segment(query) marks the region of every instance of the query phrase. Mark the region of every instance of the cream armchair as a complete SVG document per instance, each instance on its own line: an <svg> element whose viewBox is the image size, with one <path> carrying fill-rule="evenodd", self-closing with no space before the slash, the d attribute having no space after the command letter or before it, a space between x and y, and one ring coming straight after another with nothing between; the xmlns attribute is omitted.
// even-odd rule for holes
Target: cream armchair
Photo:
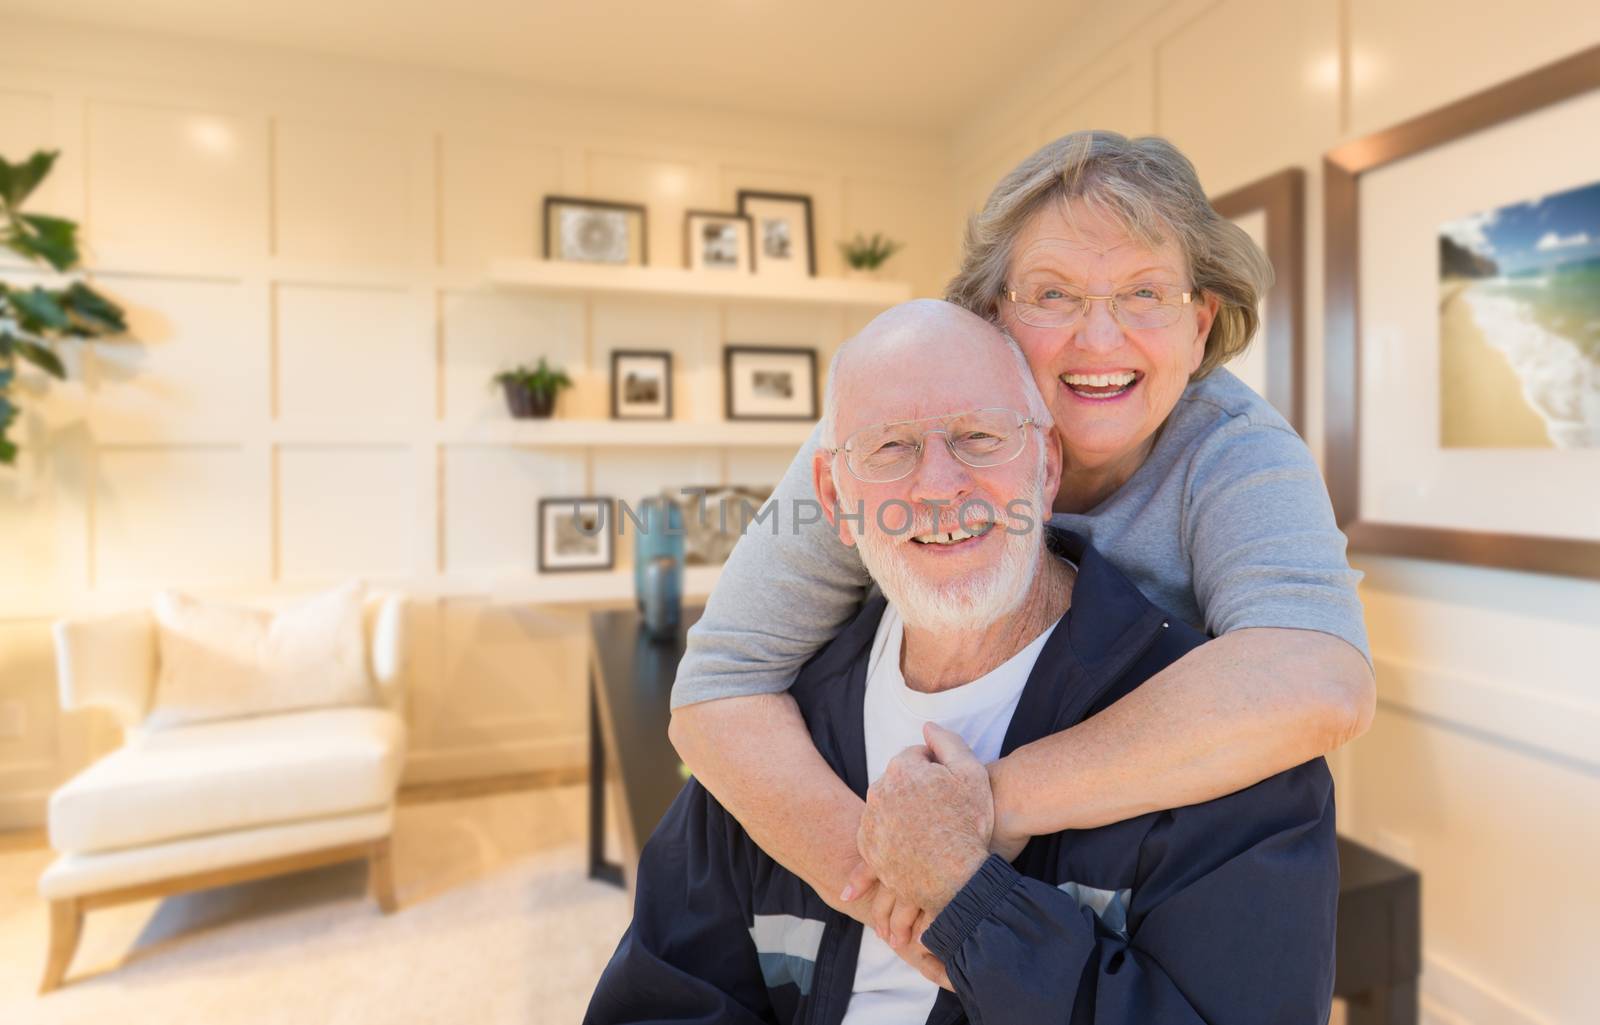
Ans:
<svg viewBox="0 0 1600 1025"><path fill-rule="evenodd" d="M404 597L369 593L362 608L368 663L379 701L370 707L344 706L203 722L157 730L143 730L157 678L157 631L153 613L145 609L109 616L58 621L54 629L61 704L67 710L96 706L111 710L126 732L123 746L92 764L51 794L48 835L59 856L44 872L38 886L50 905L50 944L40 992L56 989L66 977L87 910L358 859L369 861L369 888L385 914L396 909L391 853L395 797L405 752Z"/></svg>

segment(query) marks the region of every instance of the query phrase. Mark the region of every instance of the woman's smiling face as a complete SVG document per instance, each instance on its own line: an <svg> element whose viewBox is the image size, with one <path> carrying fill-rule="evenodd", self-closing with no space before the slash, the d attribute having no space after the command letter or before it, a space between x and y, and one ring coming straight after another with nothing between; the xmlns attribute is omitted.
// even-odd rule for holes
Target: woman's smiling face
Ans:
<svg viewBox="0 0 1600 1025"><path fill-rule="evenodd" d="M1107 301L1092 302L1087 315L1064 327L1038 327L1023 323L1010 299L1000 302L1001 323L1022 348L1055 419L1056 431L1062 440L1066 470L1124 467L1128 474L1142 462L1151 439L1173 409L1204 355L1206 339L1218 306L1216 298L1197 294L1192 302L1182 305L1172 325L1156 328L1129 328L1118 322ZM1117 222L1074 198L1063 207L1052 202L1035 214L1015 240L1006 287L1031 296L1054 284L1076 295L1111 295L1135 285L1149 284L1173 293L1193 290L1183 253L1170 238L1154 249L1137 240Z"/></svg>

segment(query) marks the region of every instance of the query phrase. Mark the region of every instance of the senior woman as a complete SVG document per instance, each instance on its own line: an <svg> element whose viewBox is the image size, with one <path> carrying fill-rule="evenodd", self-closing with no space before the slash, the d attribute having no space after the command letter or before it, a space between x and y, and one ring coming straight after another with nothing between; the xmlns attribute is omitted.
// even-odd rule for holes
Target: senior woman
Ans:
<svg viewBox="0 0 1600 1025"><path fill-rule="evenodd" d="M1187 158L1162 139L1083 131L1049 143L1006 175L968 226L961 266L946 298L1000 324L1021 345L1054 418L1064 463L1052 523L1084 534L1154 602L1216 637L1108 709L1072 728L1019 749L989 766L995 805L994 849L1010 858L1034 835L1093 827L1227 795L1336 748L1366 730L1376 701L1361 609L1324 485L1306 446L1277 412L1221 366L1245 349L1257 325L1257 303L1272 271L1246 233L1213 211ZM895 881L916 871L917 851L901 852L906 864L864 865L855 844L865 805L821 760L786 690L802 664L857 610L869 581L858 556L825 525L797 526L793 503L811 498L812 435L775 491L781 530L742 537L690 638L674 687L671 739L691 770L769 854L802 877L836 908L873 925L897 948L905 945L919 910L895 898Z"/></svg>

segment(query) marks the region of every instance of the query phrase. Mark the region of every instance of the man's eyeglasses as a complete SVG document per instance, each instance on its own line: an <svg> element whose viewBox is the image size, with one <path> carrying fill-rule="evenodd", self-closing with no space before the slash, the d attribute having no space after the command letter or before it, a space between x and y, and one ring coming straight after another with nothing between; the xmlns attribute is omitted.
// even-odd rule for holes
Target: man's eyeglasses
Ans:
<svg viewBox="0 0 1600 1025"><path fill-rule="evenodd" d="M921 459L927 434L941 434L952 455L966 465L976 468L992 467L1011 461L1023 451L1027 437L1024 428L1037 422L1012 409L994 407L943 416L875 424L852 433L840 447L826 450L832 455L844 452L846 465L853 476L866 483L888 483L905 478L915 471Z"/></svg>
<svg viewBox="0 0 1600 1025"><path fill-rule="evenodd" d="M1031 283L1005 289L1001 295L1013 304L1018 319L1031 326L1045 328L1067 327L1086 317L1093 301L1106 300L1115 319L1125 327L1132 329L1150 329L1170 326L1177 321L1184 306L1193 301L1194 292L1158 283L1131 284L1110 295L1085 295L1059 283Z"/></svg>

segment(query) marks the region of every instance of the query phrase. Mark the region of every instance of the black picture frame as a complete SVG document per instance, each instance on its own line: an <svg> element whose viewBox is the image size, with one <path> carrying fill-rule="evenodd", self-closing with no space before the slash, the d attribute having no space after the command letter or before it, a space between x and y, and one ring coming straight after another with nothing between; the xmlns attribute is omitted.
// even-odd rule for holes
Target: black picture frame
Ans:
<svg viewBox="0 0 1600 1025"><path fill-rule="evenodd" d="M754 269L757 274L763 273L763 262L762 257L763 241L758 235L756 217L749 208L752 204L768 203L791 204L803 211L805 230L807 276L814 277L817 273L815 237L812 200L809 195L794 193L784 193L742 189L737 191L736 197L738 212L752 219L752 251L754 258Z"/></svg>
<svg viewBox="0 0 1600 1025"><path fill-rule="evenodd" d="M691 270L707 270L713 273L755 273L755 247L753 219L743 213L699 210L686 210L684 220L683 236L684 246L684 267ZM743 225L743 237L744 259L731 267L717 268L696 265L695 257L696 243L695 223L697 219L704 221L723 221Z"/></svg>
<svg viewBox="0 0 1600 1025"><path fill-rule="evenodd" d="M543 238L542 251L544 259L615 266L648 266L649 261L647 209L643 204L559 195L545 195L543 202ZM557 212L561 207L581 208L620 212L636 216L638 232L638 263L599 260L586 260L564 255L557 249Z"/></svg>
<svg viewBox="0 0 1600 1025"><path fill-rule="evenodd" d="M724 346L724 372L725 418L730 421L814 421L819 417L818 402L817 350L807 348L789 348L741 345ZM778 357L790 357L797 361L796 369L804 372L808 378L808 385L802 389L803 397L807 403L805 410L792 413L755 413L738 409L737 364L741 356Z"/></svg>
<svg viewBox="0 0 1600 1025"><path fill-rule="evenodd" d="M613 350L611 357L610 394L610 417L615 420L630 420L663 421L672 419L673 409L672 352L663 350ZM664 395L664 412L643 414L628 412L624 405L622 369L621 363L627 359L652 359L661 361Z"/></svg>
<svg viewBox="0 0 1600 1025"><path fill-rule="evenodd" d="M616 555L615 507L610 497L591 496L541 497L537 506L536 540L538 573L551 573L608 571L614 568ZM590 562L576 561L566 564L557 564L550 559L549 543L553 541L551 532L552 518L564 512L574 515L579 506L591 505L600 510L602 526L598 534L603 559L598 555Z"/></svg>

